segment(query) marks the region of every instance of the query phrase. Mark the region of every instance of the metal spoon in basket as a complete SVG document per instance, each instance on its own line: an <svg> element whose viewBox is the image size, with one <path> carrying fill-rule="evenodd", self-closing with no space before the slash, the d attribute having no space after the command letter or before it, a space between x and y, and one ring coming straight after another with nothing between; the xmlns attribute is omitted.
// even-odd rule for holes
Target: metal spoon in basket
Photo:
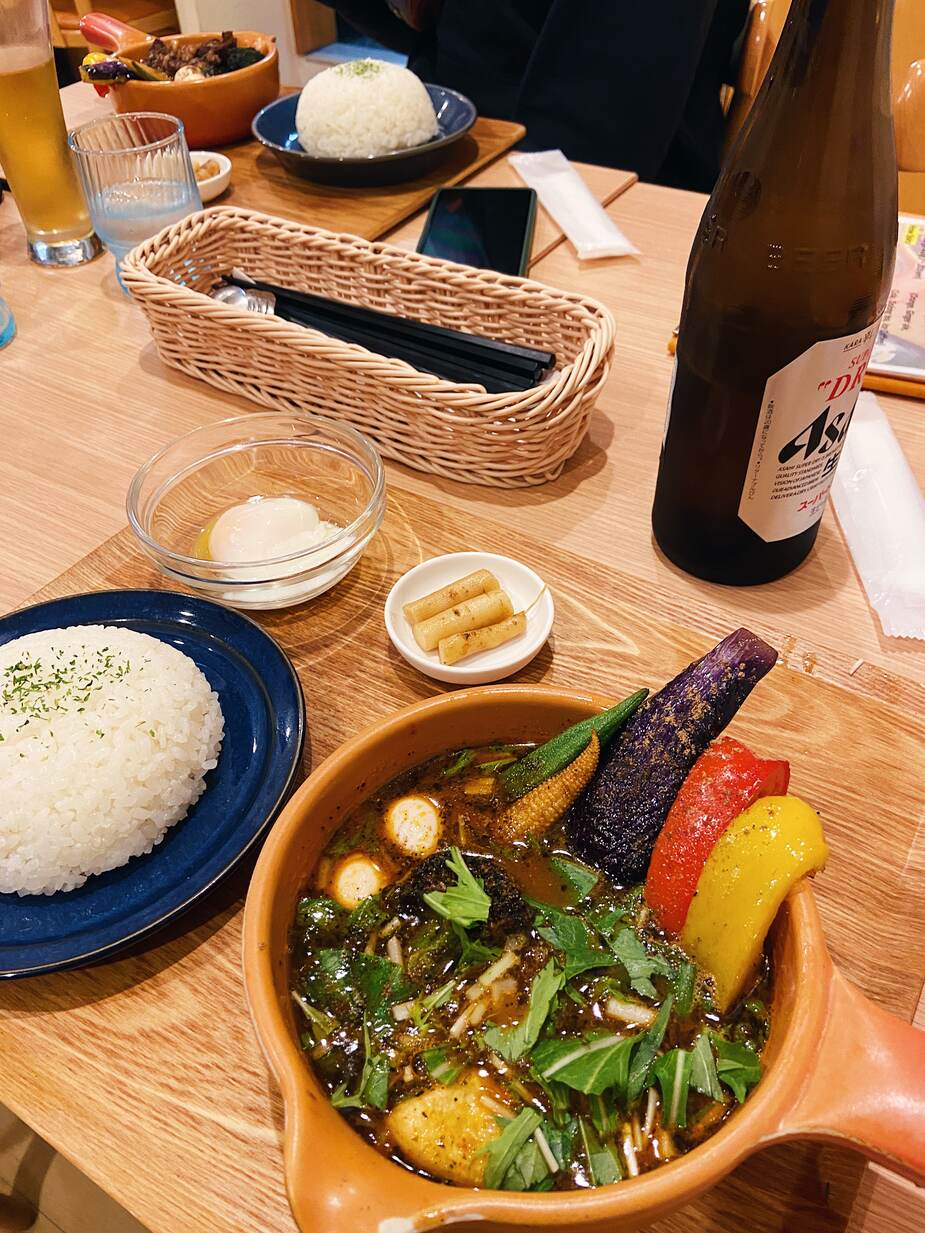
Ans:
<svg viewBox="0 0 925 1233"><path fill-rule="evenodd" d="M272 293L258 290L248 290L232 285L223 285L214 289L210 294L210 298L233 307L265 315L275 315L276 298Z"/></svg>

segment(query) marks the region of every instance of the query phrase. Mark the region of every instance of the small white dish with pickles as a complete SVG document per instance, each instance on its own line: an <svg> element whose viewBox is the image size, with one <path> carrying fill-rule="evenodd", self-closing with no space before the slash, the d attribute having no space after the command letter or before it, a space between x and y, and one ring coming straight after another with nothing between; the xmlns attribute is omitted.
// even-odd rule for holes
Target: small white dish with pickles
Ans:
<svg viewBox="0 0 925 1233"><path fill-rule="evenodd" d="M501 680L520 670L535 657L549 637L554 619L554 602L548 587L535 571L513 558L486 552L459 552L436 557L419 564L399 578L387 597L384 614L386 629L393 646L407 662L430 678L457 685L477 685Z"/></svg>

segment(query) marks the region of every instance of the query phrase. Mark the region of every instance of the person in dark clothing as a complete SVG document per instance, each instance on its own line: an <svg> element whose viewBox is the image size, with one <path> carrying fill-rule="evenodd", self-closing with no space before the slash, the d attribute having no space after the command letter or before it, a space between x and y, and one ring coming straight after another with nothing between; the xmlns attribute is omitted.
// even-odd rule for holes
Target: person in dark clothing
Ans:
<svg viewBox="0 0 925 1233"><path fill-rule="evenodd" d="M720 101L721 86L730 79L734 47L746 23L750 0L445 0L431 5L437 17L425 32L415 32L381 0L325 0L357 28L409 57L409 67L423 79L459 90L470 97L483 115L520 121L528 128L522 149L560 148L572 159L635 170L642 180L709 192L720 166L724 124Z"/></svg>

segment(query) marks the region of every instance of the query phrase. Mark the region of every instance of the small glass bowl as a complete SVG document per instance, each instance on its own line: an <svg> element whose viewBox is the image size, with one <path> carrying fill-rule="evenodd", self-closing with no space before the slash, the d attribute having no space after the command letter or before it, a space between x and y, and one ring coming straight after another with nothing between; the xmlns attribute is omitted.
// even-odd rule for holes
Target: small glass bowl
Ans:
<svg viewBox="0 0 925 1233"><path fill-rule="evenodd" d="M348 426L308 414L277 412L248 413L202 427L179 437L151 457L133 477L126 503L129 523L143 550L168 578L208 597L239 609L268 609L290 607L318 596L340 581L354 566L380 526L386 507L384 472L377 450L365 436ZM316 546L283 556L243 563L205 560L195 554L195 545L206 527L227 508L255 497L298 497L314 504L321 520L336 523L338 531Z"/></svg>

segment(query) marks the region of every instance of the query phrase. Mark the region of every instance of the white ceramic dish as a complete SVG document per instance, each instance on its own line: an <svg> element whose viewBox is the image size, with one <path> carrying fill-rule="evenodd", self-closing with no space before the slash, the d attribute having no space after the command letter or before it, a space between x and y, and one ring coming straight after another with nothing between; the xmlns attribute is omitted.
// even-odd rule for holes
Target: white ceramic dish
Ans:
<svg viewBox="0 0 925 1233"><path fill-rule="evenodd" d="M449 684L478 685L504 679L528 664L547 641L554 621L554 601L542 579L531 569L515 559L487 552L460 552L432 558L409 570L393 586L385 602L384 620L391 643L407 662L426 675ZM441 664L437 651L423 652L415 641L411 626L403 615L402 606L481 568L490 570L510 597L515 611L527 610L527 627L523 634L505 644L450 666Z"/></svg>
<svg viewBox="0 0 925 1233"><path fill-rule="evenodd" d="M216 162L220 168L219 173L203 180L197 180L201 200L204 205L218 196L227 188L230 182L232 166L230 159L221 153L205 151L191 151L190 156L194 169L199 165L210 160Z"/></svg>

